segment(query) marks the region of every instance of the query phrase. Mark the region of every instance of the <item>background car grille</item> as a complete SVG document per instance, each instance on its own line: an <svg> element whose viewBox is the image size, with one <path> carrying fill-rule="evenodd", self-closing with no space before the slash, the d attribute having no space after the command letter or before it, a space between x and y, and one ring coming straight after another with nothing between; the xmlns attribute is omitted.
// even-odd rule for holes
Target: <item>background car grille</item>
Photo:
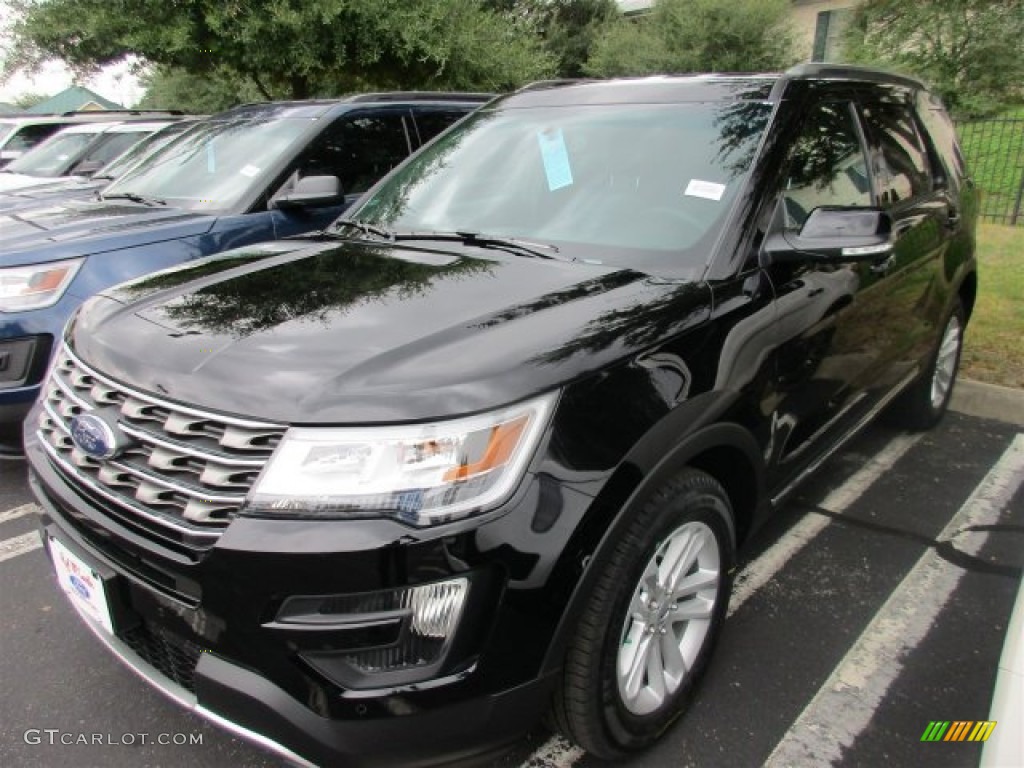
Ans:
<svg viewBox="0 0 1024 768"><path fill-rule="evenodd" d="M38 433L55 466L76 485L80 485L151 524L175 528L194 535L217 536L243 502L248 491L285 431L283 426L228 417L188 408L125 387L84 365L65 344L45 385ZM99 409L115 416L122 431L134 440L131 446L114 458L100 461L81 452L71 440L70 423L76 415Z"/></svg>

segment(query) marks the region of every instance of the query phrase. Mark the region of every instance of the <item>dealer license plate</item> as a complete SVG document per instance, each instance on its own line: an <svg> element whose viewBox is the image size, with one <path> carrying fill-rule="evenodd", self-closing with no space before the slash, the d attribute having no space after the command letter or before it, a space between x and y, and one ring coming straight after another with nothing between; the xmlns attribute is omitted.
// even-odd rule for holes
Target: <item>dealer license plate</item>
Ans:
<svg viewBox="0 0 1024 768"><path fill-rule="evenodd" d="M53 537L48 537L48 542L59 583L64 592L68 595L73 604L108 632L113 633L112 623L103 583L98 573Z"/></svg>

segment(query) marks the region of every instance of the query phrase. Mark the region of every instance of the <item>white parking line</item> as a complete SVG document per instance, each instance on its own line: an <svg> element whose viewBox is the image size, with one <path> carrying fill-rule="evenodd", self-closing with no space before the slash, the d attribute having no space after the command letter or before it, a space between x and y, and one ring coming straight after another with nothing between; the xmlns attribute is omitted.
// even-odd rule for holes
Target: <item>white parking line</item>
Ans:
<svg viewBox="0 0 1024 768"><path fill-rule="evenodd" d="M26 515L40 512L39 506L30 503L16 507L4 512L0 513L0 524L19 518Z"/></svg>
<svg viewBox="0 0 1024 768"><path fill-rule="evenodd" d="M803 518L757 558L746 566L735 579L728 615L732 615L745 601L772 578L786 562L830 524L831 518L810 513ZM861 468L827 496L818 506L833 513L842 513L921 439L922 433L898 435ZM570 768L585 752L557 735L544 743L523 764L523 768Z"/></svg>
<svg viewBox="0 0 1024 768"><path fill-rule="evenodd" d="M901 672L906 655L923 640L960 581L964 571L939 555L935 549L929 549L906 576L800 715L766 761L766 766L797 768L835 764L867 726L888 690ZM1002 512L1024 482L1024 435L1018 435L999 460L939 535L938 542L953 542L960 552L976 556L987 539L989 532L970 529L997 523Z"/></svg>
<svg viewBox="0 0 1024 768"><path fill-rule="evenodd" d="M765 584L796 554L828 526L831 521L829 517L812 513L805 516L756 559L745 566L735 579L728 614L733 615L746 600ZM890 442L860 469L826 497L818 506L832 513L841 514L920 440L922 434L901 434Z"/></svg>
<svg viewBox="0 0 1024 768"><path fill-rule="evenodd" d="M35 531L0 541L0 562L7 560L26 553L41 547L42 543L39 534Z"/></svg>

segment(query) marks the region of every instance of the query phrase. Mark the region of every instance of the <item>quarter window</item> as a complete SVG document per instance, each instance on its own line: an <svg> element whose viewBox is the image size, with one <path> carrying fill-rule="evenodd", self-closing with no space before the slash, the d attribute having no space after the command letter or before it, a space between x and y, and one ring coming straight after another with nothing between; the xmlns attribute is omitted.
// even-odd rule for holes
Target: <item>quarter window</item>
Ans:
<svg viewBox="0 0 1024 768"><path fill-rule="evenodd" d="M424 111L416 112L414 116L420 140L424 145L466 113L462 111L438 110L436 111Z"/></svg>

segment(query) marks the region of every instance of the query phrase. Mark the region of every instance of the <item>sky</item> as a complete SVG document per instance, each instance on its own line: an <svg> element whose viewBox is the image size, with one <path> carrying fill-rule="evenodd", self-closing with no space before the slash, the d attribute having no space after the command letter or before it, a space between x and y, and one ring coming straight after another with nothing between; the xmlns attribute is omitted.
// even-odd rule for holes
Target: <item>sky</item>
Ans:
<svg viewBox="0 0 1024 768"><path fill-rule="evenodd" d="M25 93L43 94L48 97L54 95L75 83L72 74L59 62L49 62L35 75L18 74L0 83L0 102L9 102ZM76 83L89 88L104 97L127 107L136 105L145 91L139 84L138 77L130 72L131 65L126 62L105 69L95 77ZM7 0L0 0L0 42L9 40L9 27L12 22L11 12Z"/></svg>

